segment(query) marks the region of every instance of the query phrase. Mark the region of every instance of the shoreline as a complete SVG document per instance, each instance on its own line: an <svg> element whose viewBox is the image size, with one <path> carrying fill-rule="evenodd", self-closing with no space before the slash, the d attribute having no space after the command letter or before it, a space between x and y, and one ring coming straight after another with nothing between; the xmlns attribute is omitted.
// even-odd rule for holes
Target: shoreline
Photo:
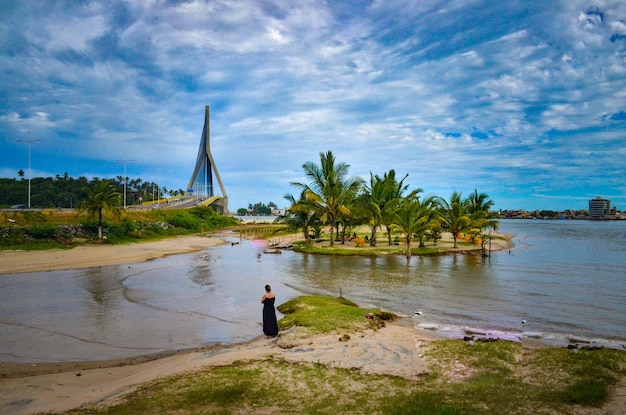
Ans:
<svg viewBox="0 0 626 415"><path fill-rule="evenodd" d="M169 355L159 354L149 357L111 361L58 364L51 364L48 372L25 374L10 378L0 378L0 411L8 415L29 415L47 412L63 412L89 406L109 406L119 402L122 397L155 380L185 373L189 375L216 367L229 366L239 362L249 362L278 359L297 364L314 364L332 368L356 370L365 375L381 375L402 378L418 382L430 373L431 358L424 354L431 342L444 339L435 333L415 328L408 317L400 317L377 330L368 329L351 334L347 339L338 333L309 335L299 327L291 328L280 332L278 337L271 338L260 336L245 343L174 352ZM616 384L607 403L584 414L619 414L626 403L626 379L622 377ZM530 352L538 347L522 343L522 353ZM34 371L46 369L41 367L31 367Z"/></svg>
<svg viewBox="0 0 626 415"><path fill-rule="evenodd" d="M144 357L94 362L56 363L35 365L23 364L0 364L0 387L3 391L0 401L0 412L15 415L25 415L51 411L65 411L92 404L107 405L149 381L186 372L190 373L212 367L230 365L238 361L260 360L279 357L287 361L298 363L308 362L343 368L357 368L365 374L377 374L402 377L417 380L428 371L426 359L421 355L420 346L441 338L432 332L416 329L407 318L399 318L376 330L368 330L354 334L348 341L339 338L340 334L310 335L296 327L283 331L276 338L261 336L242 344L220 345L190 350L166 352Z"/></svg>
<svg viewBox="0 0 626 415"><path fill-rule="evenodd" d="M207 236L190 235L167 238L157 241L141 242L117 245L84 245L65 250L61 249L39 250L30 251L20 250L6 250L0 251L0 274L15 274L86 268L102 266L127 264L138 262L143 262L172 255L196 252L205 248L227 243L222 239L211 235Z"/></svg>
<svg viewBox="0 0 626 415"><path fill-rule="evenodd" d="M206 236L192 235L172 237L156 241L138 242L128 244L112 245L82 245L70 249L28 250L0 250L0 274L16 274L75 269L143 262L172 255L196 252L206 248L227 243L223 238L228 236L237 237L234 233L230 235L219 231ZM438 247L447 249L440 255L475 253L480 251L480 246L461 246L452 249L452 242L447 240L440 240ZM499 251L511 249L516 245L511 241L515 235L504 233L493 233L497 238L492 241L491 251ZM294 242L302 239L300 234L294 234L276 238L282 242ZM336 247L361 249L349 244ZM251 235L248 239L254 239Z"/></svg>

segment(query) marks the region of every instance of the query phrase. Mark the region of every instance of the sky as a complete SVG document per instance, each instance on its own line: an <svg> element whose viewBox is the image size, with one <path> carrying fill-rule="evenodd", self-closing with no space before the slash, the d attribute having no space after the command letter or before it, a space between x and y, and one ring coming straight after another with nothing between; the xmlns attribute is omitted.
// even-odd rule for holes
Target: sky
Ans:
<svg viewBox="0 0 626 415"><path fill-rule="evenodd" d="M211 152L228 197L231 212L254 203L289 205L283 196L300 192L291 182L307 182L302 165L307 162L320 163L320 154L331 150L337 161L350 165L349 174L369 181L371 174L382 176L393 168L411 189L422 188L424 196L435 195L448 199L453 191L486 193L499 209L588 209L588 200L600 195L626 211L626 2L622 0L502 1L475 0L227 1L72 1L0 0L0 177L17 178L20 169L32 177L63 175L109 178L126 175L173 189L186 189L194 169L203 127L205 106L211 106Z"/></svg>

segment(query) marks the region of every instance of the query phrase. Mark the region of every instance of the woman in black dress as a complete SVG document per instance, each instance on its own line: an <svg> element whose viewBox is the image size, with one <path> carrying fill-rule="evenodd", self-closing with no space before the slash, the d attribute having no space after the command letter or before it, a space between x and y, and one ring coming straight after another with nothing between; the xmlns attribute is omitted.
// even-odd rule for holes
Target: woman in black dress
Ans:
<svg viewBox="0 0 626 415"><path fill-rule="evenodd" d="M277 336L278 332L278 327L276 315L274 306L275 300L275 295L271 291L270 284L265 286L266 293L262 298L260 302L264 304L263 311L263 331L266 336L270 336L272 337Z"/></svg>

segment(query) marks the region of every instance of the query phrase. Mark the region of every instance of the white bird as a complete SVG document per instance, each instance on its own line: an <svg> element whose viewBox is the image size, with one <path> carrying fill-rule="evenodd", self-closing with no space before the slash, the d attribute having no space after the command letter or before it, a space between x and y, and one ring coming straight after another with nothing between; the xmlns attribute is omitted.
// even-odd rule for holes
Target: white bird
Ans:
<svg viewBox="0 0 626 415"><path fill-rule="evenodd" d="M421 311L418 310L416 311L415 312L416 315L421 315Z"/></svg>
<svg viewBox="0 0 626 415"><path fill-rule="evenodd" d="M526 320L523 320L521 321L523 325L524 324L526 323Z"/></svg>

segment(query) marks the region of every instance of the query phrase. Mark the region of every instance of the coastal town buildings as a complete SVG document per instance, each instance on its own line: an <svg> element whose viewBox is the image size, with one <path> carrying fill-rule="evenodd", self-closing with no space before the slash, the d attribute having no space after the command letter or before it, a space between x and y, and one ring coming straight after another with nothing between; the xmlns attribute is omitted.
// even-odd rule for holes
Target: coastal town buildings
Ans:
<svg viewBox="0 0 626 415"><path fill-rule="evenodd" d="M611 214L611 201L600 196L597 196L596 198L589 200L588 204L589 208L589 213L590 219L608 219Z"/></svg>

